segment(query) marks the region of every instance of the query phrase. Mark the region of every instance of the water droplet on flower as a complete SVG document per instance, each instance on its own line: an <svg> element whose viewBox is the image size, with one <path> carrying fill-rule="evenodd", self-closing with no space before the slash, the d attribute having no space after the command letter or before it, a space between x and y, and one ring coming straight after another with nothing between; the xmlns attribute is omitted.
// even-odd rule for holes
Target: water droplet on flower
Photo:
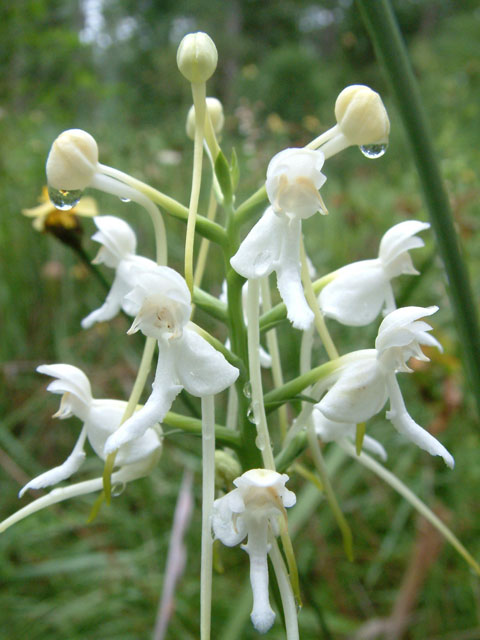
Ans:
<svg viewBox="0 0 480 640"><path fill-rule="evenodd" d="M246 382L243 388L243 393L246 398L250 399L252 394L252 390L250 381L249 381L247 382Z"/></svg>
<svg viewBox="0 0 480 640"><path fill-rule="evenodd" d="M120 197L120 200L125 203L131 202L131 199L126 197Z"/></svg>
<svg viewBox="0 0 480 640"><path fill-rule="evenodd" d="M126 485L123 481L118 483L114 484L111 489L111 494L113 497L117 497L121 495L125 489Z"/></svg>
<svg viewBox="0 0 480 640"><path fill-rule="evenodd" d="M72 209L79 201L83 193L83 190L57 190L50 186L49 185L48 190L49 197L51 201L57 209L65 211Z"/></svg>
<svg viewBox="0 0 480 640"><path fill-rule="evenodd" d="M388 145L386 143L374 144L365 145L358 147L364 156L370 159L375 159L383 156L385 153Z"/></svg>

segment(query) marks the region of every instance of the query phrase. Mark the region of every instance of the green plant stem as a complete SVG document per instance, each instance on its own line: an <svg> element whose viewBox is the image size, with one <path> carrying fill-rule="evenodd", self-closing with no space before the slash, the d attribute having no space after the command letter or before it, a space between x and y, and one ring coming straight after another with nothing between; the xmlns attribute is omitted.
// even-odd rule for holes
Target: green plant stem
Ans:
<svg viewBox="0 0 480 640"><path fill-rule="evenodd" d="M226 304L210 294L197 287L194 287L193 300L194 304L218 320L225 323L228 319L228 312Z"/></svg>
<svg viewBox="0 0 480 640"><path fill-rule="evenodd" d="M238 207L235 214L235 220L237 227L239 227L246 222L256 214L258 209L261 205L266 203L267 199L266 187L264 183L258 190Z"/></svg>
<svg viewBox="0 0 480 640"><path fill-rule="evenodd" d="M259 351L260 346L259 337L259 327L258 322L259 312L259 292L260 288L258 279L249 280L248 286L247 305L248 331L248 348L250 381L251 385L252 405L253 414L258 433L257 444L262 453L263 464L265 468L275 470L275 464L271 445L264 404Z"/></svg>
<svg viewBox="0 0 480 640"><path fill-rule="evenodd" d="M192 83L192 89L193 101L195 109L195 128L194 149L193 170L192 183L185 243L185 279L190 290L193 294L193 256L196 220L197 214L201 183L203 158L203 150L204 130L206 106L206 88L205 81L201 83Z"/></svg>
<svg viewBox="0 0 480 640"><path fill-rule="evenodd" d="M202 424L200 420L196 418L184 416L173 412L168 412L162 422L162 425L177 429L196 435L202 435ZM215 425L215 438L218 443L228 446L237 450L241 447L241 439L239 433L219 425Z"/></svg>
<svg viewBox="0 0 480 640"><path fill-rule="evenodd" d="M267 332L266 337L268 350L271 357L271 368L274 385L276 387L282 386L284 383L279 346L276 331L277 330L273 329ZM271 300L268 275L260 280L262 303L262 308L267 311L271 309ZM285 438L288 427L288 423L287 406L281 405L278 412L280 431L282 442Z"/></svg>
<svg viewBox="0 0 480 640"><path fill-rule="evenodd" d="M169 196L145 183L123 172L104 165L100 165L102 172L119 180L132 187L142 193L153 201L174 217L185 222L188 220L188 208ZM227 237L225 231L221 225L209 220L205 217L197 214L196 225L196 231L201 235L223 246L227 243Z"/></svg>
<svg viewBox="0 0 480 640"><path fill-rule="evenodd" d="M126 407L119 426L120 426L133 415L140 399L147 378L151 368L151 364L156 344L155 338L147 337L145 343L141 361L133 387ZM117 450L108 455L106 460L103 474L103 478L105 501L109 504L111 500L111 478L115 462Z"/></svg>
<svg viewBox="0 0 480 640"><path fill-rule="evenodd" d="M213 542L211 526L215 488L215 433L214 410L214 396L210 395L202 398L202 524L201 547L200 613L200 640L210 640L211 616L212 584L212 548Z"/></svg>
<svg viewBox="0 0 480 640"><path fill-rule="evenodd" d="M264 401L268 412L276 408L280 404L287 402L302 392L303 390L317 382L333 374L340 364L342 359L340 358L337 360L333 360L323 364L307 373L297 377L280 387L269 392L264 397Z"/></svg>
<svg viewBox="0 0 480 640"><path fill-rule="evenodd" d="M345 439L340 444L341 448L350 456L364 466L372 471L383 480L403 497L427 520L432 524L465 560L476 573L480 576L480 566L477 562L448 527L439 519L427 505L422 501L395 475L374 459L363 452L359 456L353 445Z"/></svg>
<svg viewBox="0 0 480 640"><path fill-rule="evenodd" d="M462 346L468 377L476 398L477 406L480 412L480 335L475 300L470 286L468 273L462 257L447 194L444 187L426 116L423 108L417 83L389 0L357 0L362 17L368 30L377 54L387 73L406 132L417 169L447 277L447 288L454 312Z"/></svg>
<svg viewBox="0 0 480 640"><path fill-rule="evenodd" d="M327 469L312 421L310 420L307 430L307 438L316 469L322 482L325 495L341 533L345 552L349 560L353 562L353 542L351 530L339 505L330 482Z"/></svg>

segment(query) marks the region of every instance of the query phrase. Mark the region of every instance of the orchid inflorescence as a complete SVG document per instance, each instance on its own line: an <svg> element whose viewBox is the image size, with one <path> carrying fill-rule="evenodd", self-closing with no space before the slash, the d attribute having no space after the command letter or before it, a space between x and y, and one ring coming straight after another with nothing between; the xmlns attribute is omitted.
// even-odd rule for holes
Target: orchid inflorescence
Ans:
<svg viewBox="0 0 480 640"><path fill-rule="evenodd" d="M178 68L192 84L193 104L187 119L187 133L194 141L192 190L188 207L123 172L100 163L97 143L91 135L79 129L66 130L54 141L46 165L51 200L61 211L74 207L88 186L133 201L145 208L153 220L157 249L156 261L137 254L136 232L123 220L113 215L96 215L93 239L101 245L95 261L114 271L113 283L102 305L82 319L83 330L113 319L121 310L133 319L128 334L140 331L147 341L133 392L127 401L93 398L87 375L71 364L49 364L38 367L39 372L54 378L47 390L63 396L57 418L77 417L84 425L67 461L33 479L19 492L50 487L70 478L84 462L86 440L105 465L104 477L60 487L24 507L0 524L1 531L37 510L70 497L103 490L107 501L114 488L146 475L154 469L162 450L162 423L167 424L175 398L182 390L202 400L202 418L203 492L200 638L209 639L212 580L212 535L227 546L241 545L249 556L253 598L252 623L261 634L267 632L276 618L269 599L268 556L273 568L283 607L287 639L298 638L297 604L300 597L285 510L296 503L295 493L285 487L297 456L308 445L327 497L346 540L348 528L325 472L319 442L333 442L349 451L349 440L356 441L358 461L369 460L362 447L386 461L388 453L380 442L362 432L362 424L390 404L385 417L403 437L453 468L453 457L436 438L415 422L406 409L397 378L400 372L410 372L409 358L428 360L421 346L441 348L423 317L434 315L437 306L396 308L392 280L404 274L416 274L409 251L424 246L418 234L429 229L428 223L410 219L393 225L381 239L378 257L341 267L312 283L313 268L303 245L302 220L329 212L320 191L327 179L327 159L351 145L361 146L366 156L379 157L387 147L390 123L380 96L367 86L353 85L340 92L335 107L336 124L303 148L286 148L270 159L264 187L238 207L235 196L239 176L234 153L229 164L217 141L224 122L220 101L206 97L205 83L217 67L216 46L205 33L186 35L178 50ZM200 288L207 246L202 244L199 261L193 270L193 247L196 234L220 246L225 255L224 292L219 299ZM328 332L325 317L356 328L374 322L383 314L374 347L340 355ZM285 385L275 324L286 321L303 334L299 376ZM184 278L168 263L166 230L158 207L187 223ZM225 345L192 322L192 302L226 325L229 334ZM234 434L224 452L222 438L216 450L215 397L228 389L227 426ZM203 152L212 170L211 209L207 217L198 214ZM267 415L260 360L272 369L278 422ZM152 389L143 407L138 404L156 346L158 357ZM311 362L314 327L329 356L329 363ZM228 465L238 474L215 490L215 465L222 451L222 478ZM268 322L268 355L260 344L260 308ZM240 243L240 228L254 219L262 201L268 206ZM281 302L273 307L268 276L275 272ZM224 208L224 225L214 221L216 207ZM284 405L295 399L296 415ZM176 428L183 429L182 416L176 415ZM288 448L295 438L301 446Z"/></svg>

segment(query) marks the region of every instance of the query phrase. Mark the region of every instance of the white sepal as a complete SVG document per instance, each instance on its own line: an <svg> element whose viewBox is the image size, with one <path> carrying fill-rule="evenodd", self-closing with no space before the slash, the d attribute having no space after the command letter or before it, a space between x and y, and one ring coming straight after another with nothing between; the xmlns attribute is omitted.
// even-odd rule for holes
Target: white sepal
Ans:
<svg viewBox="0 0 480 640"><path fill-rule="evenodd" d="M343 370L338 379L324 397L316 406L328 419L340 422L356 424L367 420L380 411L386 402L387 396L384 373L374 356L355 362Z"/></svg>
<svg viewBox="0 0 480 640"><path fill-rule="evenodd" d="M448 467L454 468L454 460L452 455L448 451L437 439L415 422L407 412L398 383L394 374L387 375L387 383L389 391L390 405L390 409L386 415L396 429L407 438L422 449L434 456L441 456Z"/></svg>
<svg viewBox="0 0 480 640"><path fill-rule="evenodd" d="M282 247L282 239L288 225L288 219L284 216L276 215L270 206L244 239L235 255L231 258L230 262L235 271L246 278L253 279L269 275L275 268L279 261Z"/></svg>
<svg viewBox="0 0 480 640"><path fill-rule="evenodd" d="M224 356L211 345L202 337L187 327L179 340L172 342L171 348L176 352L175 365L176 374L180 383L186 391L197 397L202 397L219 393L232 385L239 375L239 370L228 363Z"/></svg>
<svg viewBox="0 0 480 640"><path fill-rule="evenodd" d="M283 213L293 217L307 218L313 215L318 211L327 212L319 191L327 179L321 172L325 157L321 151L299 148L288 148L275 155L270 162L267 170L266 185L267 194L275 213Z"/></svg>
<svg viewBox="0 0 480 640"><path fill-rule="evenodd" d="M378 259L355 262L340 268L336 273L335 278L322 289L319 298L319 304L324 314L347 326L365 326L376 318L384 305L390 291L390 284L384 273L381 263Z"/></svg>

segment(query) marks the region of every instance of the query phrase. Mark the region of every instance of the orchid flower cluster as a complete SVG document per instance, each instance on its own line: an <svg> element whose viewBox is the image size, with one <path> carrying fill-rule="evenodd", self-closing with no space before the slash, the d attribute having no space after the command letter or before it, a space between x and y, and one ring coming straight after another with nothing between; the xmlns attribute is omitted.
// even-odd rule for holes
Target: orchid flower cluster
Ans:
<svg viewBox="0 0 480 640"><path fill-rule="evenodd" d="M328 176L328 159L350 146L359 146L366 157L380 157L387 147L390 121L380 96L368 86L352 85L340 92L335 105L336 124L305 147L283 149L269 161L264 186L241 204L236 197L239 172L235 152L229 162L219 143L224 118L220 101L206 97L206 82L215 71L218 53L208 34L188 34L178 48L177 64L192 87L193 104L187 119L187 133L194 142L193 177L188 206L117 169L101 164L96 140L84 130L72 129L61 133L52 145L46 164L50 198L58 210L72 210L87 188L99 189L142 206L152 218L157 250L155 260L137 254L136 232L124 219L111 215L96 215L93 240L101 245L95 261L113 271L112 285L104 302L80 322L84 331L123 312L133 319L128 335L140 331L145 337L145 347L132 393L128 399L94 399L88 377L73 363L44 364L36 370L53 379L46 389L63 397L56 418L65 419L75 416L83 424L72 452L65 462L28 482L19 493L55 486L77 473L85 458L86 441L105 466L103 477L62 486L26 505L0 525L2 531L35 511L77 495L102 491L106 501L131 481L150 474L159 461L166 424L202 436L202 498L200 639L210 639L213 538L230 548L241 543L249 558L253 606L250 621L261 634L267 632L276 618L269 597L269 557L283 608L287 639L299 638L297 613L300 595L293 548L288 531L287 510L296 505L295 493L286 486L297 459L307 447L344 537L348 528L324 468L321 443L333 442L350 452L353 439L358 461L369 459L362 447L385 461L388 453L380 442L365 434L365 422L389 405L386 417L406 443L410 442L453 467L453 457L442 444L408 414L396 376L410 371L409 358L428 360L421 346L441 348L424 319L435 314L437 306L396 308L392 281L402 275L417 275L409 252L424 246L420 233L428 231L428 223L412 220L395 223L380 240L378 257L350 264L317 279L303 243L302 221L316 215L320 240L322 219L328 210L321 193ZM340 355L329 334L325 318L357 328L375 322L383 315L374 347ZM286 322L302 334L299 376L285 382L275 325ZM186 223L184 277L168 264L167 230L159 208ZM223 294L218 299L201 287L209 244L217 243L225 257ZM192 322L194 304L228 328L226 345ZM202 421L172 412L172 406L180 391L201 399ZM154 379L145 405L138 404L156 348L158 353ZM208 215L199 213L199 193L209 172L211 187ZM314 339L324 345L329 361L312 363ZM270 367L274 385L266 394L260 365ZM215 424L215 408L227 406L224 426ZM274 271L280 300L274 305L269 277ZM202 240L194 267L194 243L200 235ZM260 344L260 332L266 333L266 351ZM222 484L216 464L222 454ZM223 210L223 222L216 221L217 210Z"/></svg>

